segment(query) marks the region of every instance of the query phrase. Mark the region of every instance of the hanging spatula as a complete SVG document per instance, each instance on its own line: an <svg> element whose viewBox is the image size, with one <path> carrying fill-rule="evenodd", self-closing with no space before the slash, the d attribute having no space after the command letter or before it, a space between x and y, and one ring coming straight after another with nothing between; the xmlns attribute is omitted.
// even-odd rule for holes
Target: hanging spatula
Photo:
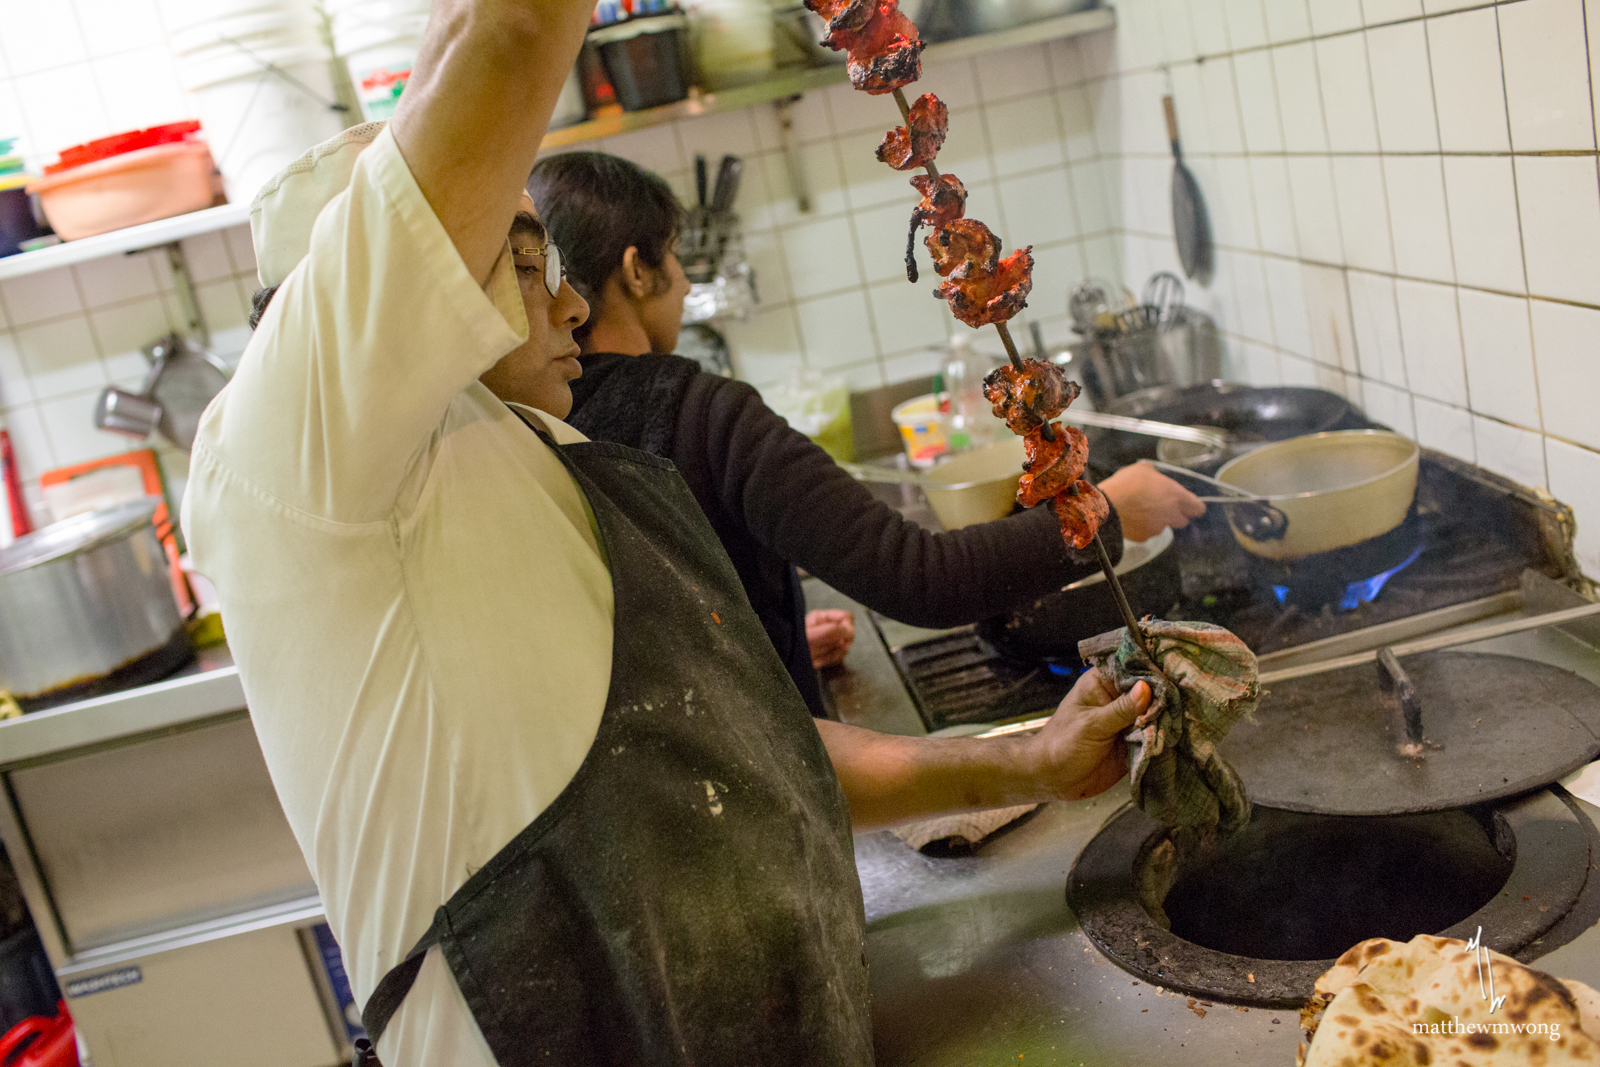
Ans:
<svg viewBox="0 0 1600 1067"><path fill-rule="evenodd" d="M1212 273L1213 255L1212 239L1205 204L1195 177L1182 158L1173 97L1167 94L1163 99L1166 124L1174 160L1172 184L1172 203L1174 228L1180 261L1186 277L1199 279L1204 285Z"/></svg>

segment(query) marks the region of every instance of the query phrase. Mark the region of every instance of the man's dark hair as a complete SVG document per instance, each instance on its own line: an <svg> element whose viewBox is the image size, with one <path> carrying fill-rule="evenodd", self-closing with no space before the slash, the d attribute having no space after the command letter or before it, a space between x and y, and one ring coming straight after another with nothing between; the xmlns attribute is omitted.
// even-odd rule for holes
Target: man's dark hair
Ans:
<svg viewBox="0 0 1600 1067"><path fill-rule="evenodd" d="M669 185L659 176L621 158L598 152L573 152L546 158L534 167L527 187L552 240L560 248L570 284L589 302L591 313L585 325L573 331L575 339L583 344L599 315L604 283L621 266L626 248L634 246L646 267L659 269L682 227L683 211Z"/></svg>
<svg viewBox="0 0 1600 1067"><path fill-rule="evenodd" d="M247 322L252 331L256 329L270 302L276 291L277 286L257 289L252 296L252 305Z"/></svg>

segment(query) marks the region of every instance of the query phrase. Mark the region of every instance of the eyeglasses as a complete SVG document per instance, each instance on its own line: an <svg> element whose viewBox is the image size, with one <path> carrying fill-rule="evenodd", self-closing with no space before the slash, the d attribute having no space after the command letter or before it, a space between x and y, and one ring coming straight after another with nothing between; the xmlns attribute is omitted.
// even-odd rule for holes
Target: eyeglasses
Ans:
<svg viewBox="0 0 1600 1067"><path fill-rule="evenodd" d="M542 256L544 260L543 278L545 287L553 299L558 295L562 281L567 275L559 249L554 242L547 240L541 247L511 247L510 252L515 256Z"/></svg>

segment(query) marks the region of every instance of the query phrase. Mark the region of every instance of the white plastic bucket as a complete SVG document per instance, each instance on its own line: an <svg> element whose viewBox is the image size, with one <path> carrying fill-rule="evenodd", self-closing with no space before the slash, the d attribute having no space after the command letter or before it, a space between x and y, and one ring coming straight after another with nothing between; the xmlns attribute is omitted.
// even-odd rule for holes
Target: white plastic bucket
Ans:
<svg viewBox="0 0 1600 1067"><path fill-rule="evenodd" d="M344 58L367 121L385 120L392 117L400 96L409 78L421 41L419 36L392 40L345 54Z"/></svg>
<svg viewBox="0 0 1600 1067"><path fill-rule="evenodd" d="M328 6L333 49L345 62L366 119L372 121L392 117L395 107L407 81L421 43L432 0L334 0Z"/></svg>
<svg viewBox="0 0 1600 1067"><path fill-rule="evenodd" d="M287 86L292 86L293 70L308 65L325 67L332 58L327 49L319 45L285 45L243 49L230 46L204 50L176 58L180 81L186 92L201 92L211 87L276 69L283 73L271 75ZM320 94L321 78L315 85L307 82L307 88Z"/></svg>
<svg viewBox="0 0 1600 1067"><path fill-rule="evenodd" d="M181 57L213 48L265 47L314 44L326 47L325 39L320 27L313 23L269 17L208 22L172 32L168 39L170 51L176 56Z"/></svg>
<svg viewBox="0 0 1600 1067"><path fill-rule="evenodd" d="M329 58L322 58L278 65L280 72L260 69L191 89L204 131L233 203L249 203L260 185L309 148L340 133L347 124L342 114L327 106L336 97Z"/></svg>
<svg viewBox="0 0 1600 1067"><path fill-rule="evenodd" d="M690 9L691 37L699 66L709 89L720 89L751 83L771 75L775 68L773 19L771 6L764 0L698 0Z"/></svg>
<svg viewBox="0 0 1600 1067"><path fill-rule="evenodd" d="M229 26L237 30L254 21L276 20L317 25L323 20L318 6L305 0L238 0L232 3L222 0L212 3L202 0L164 0L162 16L170 36L205 25Z"/></svg>

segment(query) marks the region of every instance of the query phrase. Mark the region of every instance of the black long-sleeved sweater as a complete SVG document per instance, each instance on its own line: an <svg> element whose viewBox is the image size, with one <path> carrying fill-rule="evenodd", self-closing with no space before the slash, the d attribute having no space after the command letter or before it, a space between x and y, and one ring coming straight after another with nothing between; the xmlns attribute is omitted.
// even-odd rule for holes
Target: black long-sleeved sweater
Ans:
<svg viewBox="0 0 1600 1067"><path fill-rule="evenodd" d="M867 607L908 624L930 627L957 626L1025 604L1099 569L1092 552L1075 553L1064 541L1048 507L947 533L926 530L877 499L819 447L766 406L749 384L701 372L694 362L679 356L595 354L582 357L583 376L572 383L573 409L567 421L591 439L614 441L668 458L678 468L724 546L765 629L815 715L824 711L804 632L805 605L795 569L797 565ZM1121 553L1120 524L1114 513L1104 529L1107 546Z"/></svg>

